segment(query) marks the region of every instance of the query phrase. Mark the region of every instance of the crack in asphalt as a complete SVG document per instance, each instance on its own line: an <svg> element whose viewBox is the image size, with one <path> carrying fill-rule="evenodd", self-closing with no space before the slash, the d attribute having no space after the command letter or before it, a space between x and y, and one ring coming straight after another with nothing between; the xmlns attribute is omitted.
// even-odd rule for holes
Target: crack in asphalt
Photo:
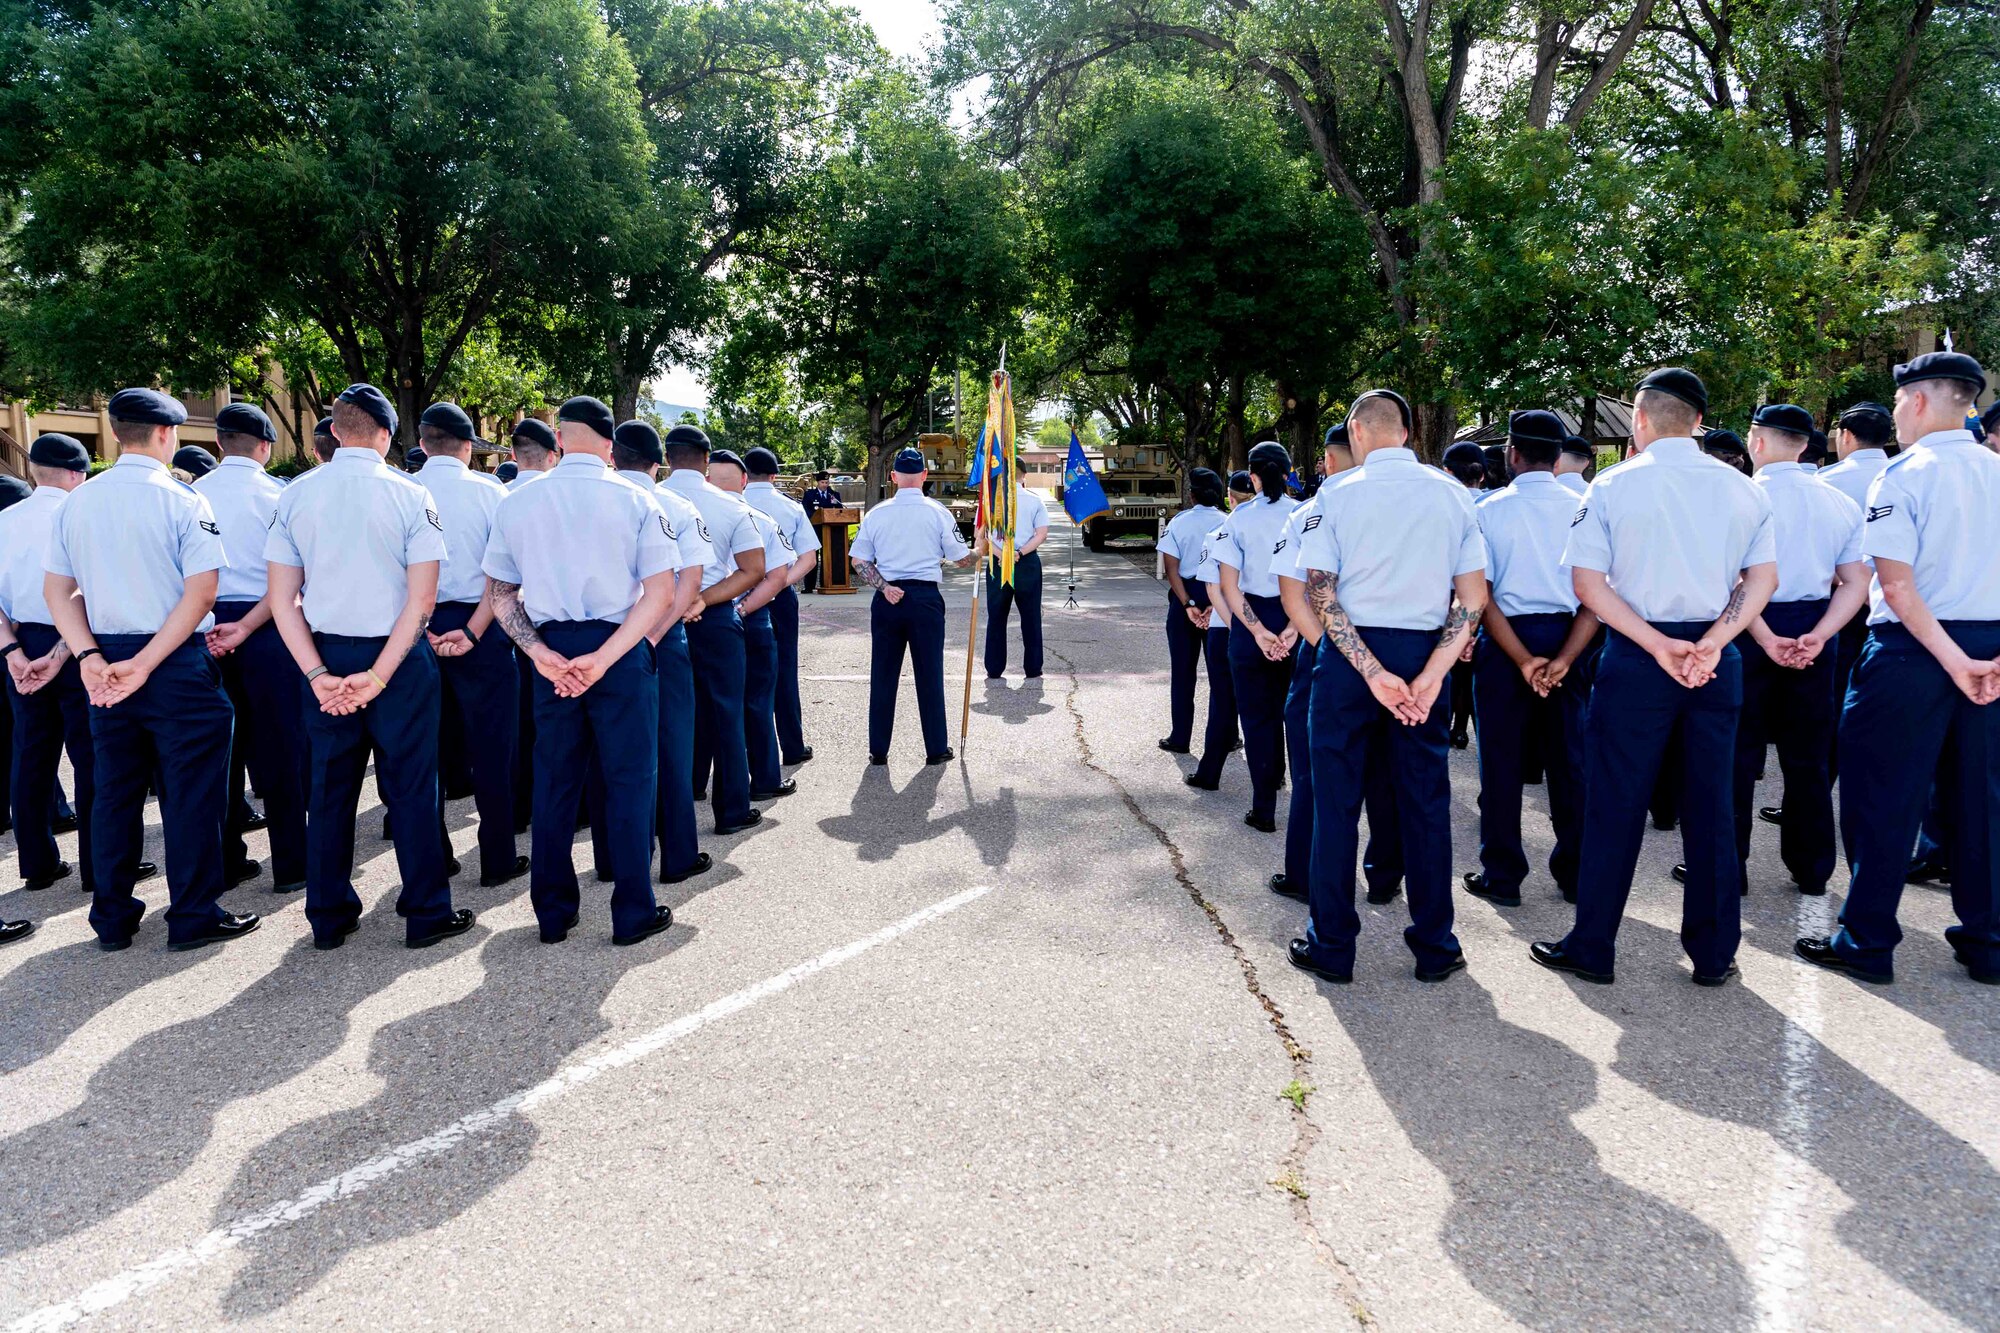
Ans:
<svg viewBox="0 0 2000 1333"><path fill-rule="evenodd" d="M1239 967L1247 990L1263 1011L1269 1027L1284 1050L1300 1083L1312 1068L1311 1052L1295 1038L1281 1009L1262 986L1255 964L1217 907L1194 882L1181 849L1164 827L1150 817L1120 778L1098 762L1089 741L1079 703L1080 675L1072 660L1050 644L1046 654L1061 663L1068 681L1064 699L1083 766L1110 783L1133 820L1149 832L1167 853L1176 882L1206 918ZM1358 1326L1370 1329L1378 1324L1360 1297L1357 1275L1319 1231L1302 1183L1305 1163L1323 1132L1302 1105L1287 1098L1295 1131L1294 1143L1281 1160L1279 1175L1271 1182L1288 1196L1289 1206L1316 1258L1333 1275L1340 1297Z"/></svg>

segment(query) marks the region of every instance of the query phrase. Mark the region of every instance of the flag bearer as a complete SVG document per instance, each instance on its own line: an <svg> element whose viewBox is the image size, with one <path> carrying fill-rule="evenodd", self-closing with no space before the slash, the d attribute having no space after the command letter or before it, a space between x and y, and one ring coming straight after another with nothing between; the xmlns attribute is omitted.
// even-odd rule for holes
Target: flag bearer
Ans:
<svg viewBox="0 0 2000 1333"><path fill-rule="evenodd" d="M1170 674L1170 727L1168 735L1159 739L1159 748L1173 754L1189 754L1192 739L1195 691L1211 609L1207 591L1194 574L1208 536L1223 523L1223 479L1208 468L1195 468L1189 475L1189 494L1193 504L1168 521L1158 543L1169 594L1166 629ZM1211 676L1211 699L1217 686Z"/></svg>
<svg viewBox="0 0 2000 1333"><path fill-rule="evenodd" d="M775 720L782 764L789 766L810 761L813 749L804 741L799 680L799 589L816 571L821 543L803 506L776 489L779 461L773 451L761 447L749 450L742 456L749 476L742 498L777 524L794 556L785 586L770 602L770 618L777 644L778 662Z"/></svg>
<svg viewBox="0 0 2000 1333"><path fill-rule="evenodd" d="M1349 438L1358 468L1323 491L1320 514L1304 523L1296 563L1325 630L1315 661L1309 729L1316 807L1309 931L1288 948L1292 965L1333 982L1351 981L1359 919L1354 907L1354 874L1369 747L1378 737L1399 825L1412 924L1405 932L1419 981L1441 982L1465 965L1453 927L1447 679L1483 607L1486 595L1484 546L1470 494L1452 478L1422 464L1406 445L1412 413L1400 395L1375 389L1357 399L1348 416Z"/></svg>
<svg viewBox="0 0 2000 1333"><path fill-rule="evenodd" d="M1586 727L1587 791L1574 928L1562 942L1532 944L1534 961L1602 984L1614 980L1615 937L1629 895L1651 791L1677 721L1686 759L1681 804L1687 873L1681 936L1699 985L1720 986L1732 975L1740 933L1740 899L1729 781L1742 693L1741 659L1733 641L1761 611L1778 585L1771 508L1765 494L1732 467L1705 454L1696 442L1708 398L1698 376L1670 367L1642 380L1634 405L1633 457L1594 482L1572 526L1564 554L1579 600L1607 626Z"/></svg>
<svg viewBox="0 0 2000 1333"><path fill-rule="evenodd" d="M58 510L47 551L44 599L78 669L89 700L93 752L91 923L105 951L128 948L145 909L132 892L140 861L141 810L148 784L158 778L171 904L166 915L169 948L184 950L238 938L258 927L258 916L226 912L217 901L225 886L222 841L233 712L200 634L211 627L218 571L225 559L213 513L204 498L171 477L167 466L185 410L177 400L150 389L126 389L113 396L107 408L120 456L92 485L77 488Z"/></svg>
<svg viewBox="0 0 2000 1333"><path fill-rule="evenodd" d="M1932 775L1937 775L1952 873L1953 904L1960 924L1944 932L1958 961L1976 982L2000 984L2000 709L2000 543L2000 459L1962 424L1986 384L1980 363L1958 352L1934 352L1896 368L1895 423L1905 450L1884 469L1868 493L1861 553L1874 564L1869 641L1855 670L1841 724L1843 783L1842 833L1851 874L1840 930L1830 939L1800 939L1795 950L1807 960L1875 983L1893 980L1893 952L1902 937L1896 912Z"/></svg>
<svg viewBox="0 0 2000 1333"><path fill-rule="evenodd" d="M1278 562L1290 563L1293 553L1286 544L1285 526L1298 502L1288 494L1286 478L1291 466L1288 452L1274 440L1255 445L1247 459L1260 499L1235 509L1224 522L1213 555L1222 568L1221 586L1231 618L1230 663L1253 792L1252 805L1243 822L1262 832L1275 832L1275 794L1285 775L1284 708L1298 634L1289 624L1279 597Z"/></svg>
<svg viewBox="0 0 2000 1333"><path fill-rule="evenodd" d="M1480 728L1480 869L1463 876L1468 892L1503 906L1516 906L1530 867L1522 846L1521 813L1527 754L1541 756L1555 840L1548 871L1565 899L1573 902L1583 807L1584 725L1589 697L1587 674L1572 669L1593 644L1598 622L1588 610L1580 612L1569 572L1561 565L1563 548L1579 502L1555 474L1566 433L1554 413L1534 410L1513 413L1509 422L1509 463L1514 481L1476 511L1487 549L1490 596L1475 657L1475 704Z"/></svg>
<svg viewBox="0 0 2000 1333"><path fill-rule="evenodd" d="M603 840L613 882L611 905L614 945L634 945L669 928L673 914L654 899L651 868L658 756L659 699L654 652L646 637L673 607L676 549L662 510L651 495L611 470L615 424L609 408L595 398L575 397L557 410L562 459L543 480L511 494L495 512L484 562L495 619L535 665L536 753L530 892L543 943L560 943L579 922L580 894L571 846L592 755L605 783Z"/></svg>
<svg viewBox="0 0 2000 1333"><path fill-rule="evenodd" d="M1012 607L1020 611L1024 676L1035 680L1043 675L1044 657L1041 610L1043 575L1039 550L1049 534L1050 522L1047 506L1039 494L1017 483L1003 464L995 469L993 486L1014 485L1014 535L1016 555L1012 585L1003 583L998 562L989 560L986 575L987 616L984 652L987 679L1003 678L1007 660L1007 624ZM1004 539L999 540L989 531L986 535L989 550L999 552Z"/></svg>
<svg viewBox="0 0 2000 1333"><path fill-rule="evenodd" d="M945 763L955 756L949 744L943 683L944 603L939 583L941 562L965 568L980 554L965 545L948 510L922 493L928 469L921 451L905 447L894 456L891 471L895 495L867 509L850 553L860 581L877 591L871 607L871 678L868 722L870 763L886 765L904 656L907 650L913 669L927 764Z"/></svg>

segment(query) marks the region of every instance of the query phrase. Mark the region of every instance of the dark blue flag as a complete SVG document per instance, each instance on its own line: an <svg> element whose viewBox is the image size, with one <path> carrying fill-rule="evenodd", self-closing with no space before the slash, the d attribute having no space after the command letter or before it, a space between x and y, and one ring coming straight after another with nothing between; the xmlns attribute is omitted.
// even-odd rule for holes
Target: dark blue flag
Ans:
<svg viewBox="0 0 2000 1333"><path fill-rule="evenodd" d="M1063 504L1071 520L1080 524L1089 519L1109 512L1110 508L1104 491L1086 457L1077 435L1072 429L1064 473Z"/></svg>

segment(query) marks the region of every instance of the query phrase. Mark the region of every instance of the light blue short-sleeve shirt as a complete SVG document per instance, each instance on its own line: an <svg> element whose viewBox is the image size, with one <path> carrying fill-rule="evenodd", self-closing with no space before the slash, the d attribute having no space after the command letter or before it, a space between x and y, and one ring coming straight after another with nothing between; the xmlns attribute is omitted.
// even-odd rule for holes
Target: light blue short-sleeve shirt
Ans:
<svg viewBox="0 0 2000 1333"><path fill-rule="evenodd" d="M369 638L389 636L407 604L409 566L446 560L447 546L441 520L426 488L369 448L345 446L317 470L312 485L285 488L266 538L267 561L304 570L302 605L307 623L318 633Z"/></svg>
<svg viewBox="0 0 2000 1333"><path fill-rule="evenodd" d="M774 521L784 535L792 551L799 555L820 550L821 543L802 505L777 489L775 483L754 481L747 484L741 495L745 502Z"/></svg>
<svg viewBox="0 0 2000 1333"><path fill-rule="evenodd" d="M1174 556L1179 563L1184 577L1192 577L1190 570L1199 563L1202 547L1210 533L1220 526L1226 516L1221 510L1212 506L1198 505L1182 511L1169 520L1160 537L1157 548L1161 554Z"/></svg>
<svg viewBox="0 0 2000 1333"><path fill-rule="evenodd" d="M1871 559L1885 558L1912 566L1917 590L1934 616L1941 621L2000 621L2000 458L1963 429L1928 434L1889 462L1869 490L1864 518L1862 553ZM1899 619L1884 601L1878 577L1871 586L1870 624L1893 623Z"/></svg>
<svg viewBox="0 0 2000 1333"><path fill-rule="evenodd" d="M0 513L0 612L17 625L24 623L54 625L45 597L45 558L57 515L70 493L56 486L38 486L29 497Z"/></svg>
<svg viewBox="0 0 2000 1333"><path fill-rule="evenodd" d="M75 579L85 599L90 630L99 635L157 633L183 597L187 578L224 567L226 559L218 525L205 498L173 477L164 462L139 453L125 453L107 469L75 490L57 512L46 556L46 571ZM214 626L212 614L196 627L202 632Z"/></svg>
<svg viewBox="0 0 2000 1333"><path fill-rule="evenodd" d="M787 568L797 557L782 529L770 516L755 508L746 504L750 516L763 542L766 576L777 570Z"/></svg>
<svg viewBox="0 0 2000 1333"><path fill-rule="evenodd" d="M1774 603L1827 599L1838 565L1859 562L1863 522L1860 508L1823 480L1817 471L1796 463L1771 463L1760 468L1754 479L1771 504L1779 580Z"/></svg>
<svg viewBox="0 0 2000 1333"><path fill-rule="evenodd" d="M961 559L971 551L958 532L956 521L943 506L924 496L918 487L899 488L890 500L870 506L864 514L851 550L852 560L873 564L884 581L941 582L941 562Z"/></svg>
<svg viewBox="0 0 2000 1333"><path fill-rule="evenodd" d="M673 493L697 511L697 533L711 549L703 570L701 587L706 590L737 572L736 555L763 548L763 539L741 496L719 489L694 469L677 469L659 482L659 489Z"/></svg>
<svg viewBox="0 0 2000 1333"><path fill-rule="evenodd" d="M620 472L622 476L647 492L659 506L666 518L668 534L676 549L672 567L677 571L706 566L714 559L714 548L705 536L699 512L677 492L660 485L644 473Z"/></svg>
<svg viewBox="0 0 2000 1333"><path fill-rule="evenodd" d="M643 594L643 580L676 568L677 547L668 533L666 517L650 493L617 474L603 459L582 453L565 455L540 484L510 492L496 511L481 567L494 580L519 586L522 606L533 623L599 621L621 625Z"/></svg>
<svg viewBox="0 0 2000 1333"><path fill-rule="evenodd" d="M1848 497L1859 508L1865 505L1868 489L1892 460L1883 448L1863 448L1856 450L1843 460L1819 470L1818 477Z"/></svg>
<svg viewBox="0 0 2000 1333"><path fill-rule="evenodd" d="M1728 604L1743 569L1777 560L1771 505L1762 491L1738 470L1703 453L1690 437L1666 437L1654 441L1641 454L1603 472L1588 490L1575 515L1562 559L1566 567L1603 571L1614 591L1643 619L1657 623L1712 622Z"/></svg>
<svg viewBox="0 0 2000 1333"><path fill-rule="evenodd" d="M1575 612L1578 605L1570 572L1562 564L1562 555L1579 497L1550 472L1526 472L1476 509L1487 552L1486 570L1497 611L1506 616Z"/></svg>
<svg viewBox="0 0 2000 1333"><path fill-rule="evenodd" d="M1232 510L1221 525L1222 539L1211 546L1211 555L1219 564L1237 568L1240 591L1247 595L1274 597L1280 593L1276 575L1280 567L1289 572L1296 553L1285 536L1286 525L1299 502L1287 494L1269 502L1260 494Z"/></svg>
<svg viewBox="0 0 2000 1333"><path fill-rule="evenodd" d="M1422 464L1412 450L1399 447L1371 451L1360 465L1331 479L1319 492L1320 513L1303 525L1295 565L1300 571L1321 570L1337 576L1336 597L1356 627L1441 630L1449 614L1455 576L1484 570L1487 556L1471 493L1448 474Z"/></svg>
<svg viewBox="0 0 2000 1333"><path fill-rule="evenodd" d="M429 494L442 523L447 556L440 574L437 602L478 603L484 595L485 581L482 565L494 514L509 493L501 483L455 458L436 456L428 457L416 477Z"/></svg>
<svg viewBox="0 0 2000 1333"><path fill-rule="evenodd" d="M264 554L268 532L284 487L261 466L247 456L225 456L214 469L194 483L194 489L208 501L220 530L226 561L218 576L217 602L254 602L262 600L268 588L268 569Z"/></svg>

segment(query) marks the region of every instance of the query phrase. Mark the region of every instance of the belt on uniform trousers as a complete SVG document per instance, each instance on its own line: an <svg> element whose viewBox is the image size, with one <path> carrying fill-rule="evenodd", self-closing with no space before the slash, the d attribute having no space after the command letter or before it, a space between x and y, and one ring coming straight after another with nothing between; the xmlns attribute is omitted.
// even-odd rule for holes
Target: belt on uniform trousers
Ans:
<svg viewBox="0 0 2000 1333"><path fill-rule="evenodd" d="M390 636L386 634L365 636L334 634L329 632L313 631L312 637L316 643L355 644L380 644L386 641Z"/></svg>
<svg viewBox="0 0 2000 1333"><path fill-rule="evenodd" d="M231 599L217 601L212 609L219 623L234 623L244 617L259 604L260 599L248 600Z"/></svg>
<svg viewBox="0 0 2000 1333"><path fill-rule="evenodd" d="M592 629L601 627L615 632L619 627L617 623L599 619L577 621L561 620L552 620L538 623L535 627L538 632L554 629L559 631Z"/></svg>
<svg viewBox="0 0 2000 1333"><path fill-rule="evenodd" d="M142 647L150 642L158 633L140 633L94 633L93 637L100 648L108 644L122 649L134 646ZM206 638L204 633L197 632L190 635L181 647L197 647L206 648Z"/></svg>
<svg viewBox="0 0 2000 1333"><path fill-rule="evenodd" d="M1921 646L1920 641L1899 621L1870 624L1868 629L1871 636L1886 643L1894 643L1900 646L1906 645ZM1986 632L2000 630L2000 620L1941 620L1938 625L1956 641L1955 631Z"/></svg>
<svg viewBox="0 0 2000 1333"><path fill-rule="evenodd" d="M888 585L903 589L920 588L936 588L940 586L938 580L932 579L892 579L886 581Z"/></svg>

